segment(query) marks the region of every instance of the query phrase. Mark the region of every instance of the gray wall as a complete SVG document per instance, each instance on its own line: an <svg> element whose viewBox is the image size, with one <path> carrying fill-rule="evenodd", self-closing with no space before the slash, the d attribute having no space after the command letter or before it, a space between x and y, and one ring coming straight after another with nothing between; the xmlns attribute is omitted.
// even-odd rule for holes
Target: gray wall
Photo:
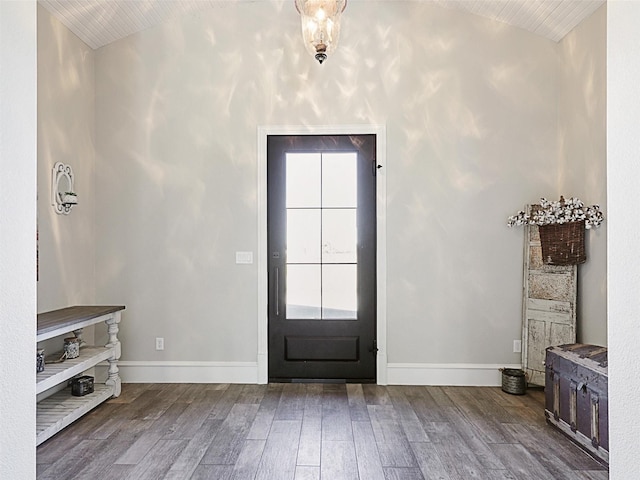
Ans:
<svg viewBox="0 0 640 480"><path fill-rule="evenodd" d="M559 190L566 196L578 197L589 205L599 204L607 218L606 173L606 6L605 4L562 40L560 47L560 67L558 104L559 160ZM588 260L578 268L578 341L603 345L607 345L606 260L606 248L607 224L606 220L600 228L588 231L585 238Z"/></svg>
<svg viewBox="0 0 640 480"><path fill-rule="evenodd" d="M38 103L38 147L37 151L38 171L38 287L37 304L39 313L69 306L95 303L96 254L95 228L96 216L95 207L95 110L94 51L38 4L37 11L38 33ZM57 161L70 165L74 174L74 189L78 195L78 203L68 215L57 214L51 204L52 170ZM62 349L63 338L57 338L40 343L39 347L44 348L47 355ZM83 338L91 344L94 339L94 327L85 328Z"/></svg>
<svg viewBox="0 0 640 480"><path fill-rule="evenodd" d="M257 250L256 131L259 125L302 125L385 124L387 132L388 361L393 364L518 364L520 355L512 353L512 340L521 337L522 231L505 227L507 216L542 196L556 198L572 186L563 177L559 96L567 84L580 79L565 79L563 63L573 56L573 50L518 29L475 16L416 2L377 2L374 10L364 2L350 3L344 17L341 45L322 67L302 49L297 12L287 3L256 2L225 6L144 31L95 51L95 302L127 304L122 326L123 359L130 361L255 362L257 347L257 266L235 266L234 252ZM604 306L603 270L584 281L583 296ZM585 340L600 343L598 318L595 327L584 327ZM591 239L590 256L605 258L605 244ZM154 337L165 336L165 352L154 351ZM587 28L573 39L579 45L592 35ZM606 159L592 157L597 169L603 170ZM574 193L596 204L591 195ZM40 289L56 288L40 281ZM593 28L602 29L603 17ZM604 57L594 67L604 66Z"/></svg>
<svg viewBox="0 0 640 480"><path fill-rule="evenodd" d="M77 304L90 304L95 302L95 185L95 126L94 51L80 40L42 7L38 6L38 200L39 258L38 311L42 312ZM68 215L58 215L51 204L52 169L56 162L62 162L71 166L75 177L74 184L79 203Z"/></svg>

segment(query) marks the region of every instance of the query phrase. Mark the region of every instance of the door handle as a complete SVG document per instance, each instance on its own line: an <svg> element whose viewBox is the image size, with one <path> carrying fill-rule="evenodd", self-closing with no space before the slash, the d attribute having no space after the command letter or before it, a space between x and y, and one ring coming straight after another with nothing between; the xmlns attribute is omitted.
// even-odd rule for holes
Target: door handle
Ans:
<svg viewBox="0 0 640 480"><path fill-rule="evenodd" d="M277 266L275 269L275 312L276 316L279 316L279 269Z"/></svg>

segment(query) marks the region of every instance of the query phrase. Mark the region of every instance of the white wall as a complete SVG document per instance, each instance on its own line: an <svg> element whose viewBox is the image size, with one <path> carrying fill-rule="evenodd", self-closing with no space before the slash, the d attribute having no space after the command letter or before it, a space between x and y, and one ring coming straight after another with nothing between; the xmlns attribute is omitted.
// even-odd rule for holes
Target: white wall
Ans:
<svg viewBox="0 0 640 480"><path fill-rule="evenodd" d="M606 5L603 5L562 40L559 47L560 53L559 57L560 67L558 103L559 165L559 192L567 197L573 196L581 199L589 205L599 204L607 219L606 159ZM607 345L607 327L606 240L608 224L606 220L600 228L586 231L587 262L578 267L578 342Z"/></svg>
<svg viewBox="0 0 640 480"><path fill-rule="evenodd" d="M127 304L122 326L123 360L131 361L255 362L257 335L257 286L255 266L235 266L235 250L257 250L256 130L259 125L298 125L385 124L387 128L388 248L388 360L394 364L518 364L520 355L512 353L512 340L521 337L522 230L506 228L506 217L540 196L557 196L557 45L527 32L475 16L416 2L378 2L374 10L364 2L350 4L344 16L341 44L335 55L320 67L302 48L297 11L287 2L257 2L225 6L128 37L96 51L96 180L97 302ZM154 337L166 337L165 352L154 351Z"/></svg>
<svg viewBox="0 0 640 480"><path fill-rule="evenodd" d="M42 7L38 6L38 206L39 256L38 313L78 304L91 304L95 302L95 171L95 127L94 51L79 39ZM51 204L51 185L52 169L56 161L71 165L75 177L74 184L79 203L68 216L56 214Z"/></svg>
<svg viewBox="0 0 640 480"><path fill-rule="evenodd" d="M638 478L638 440L640 433L640 387L636 379L640 377L639 345L640 341L640 265L634 252L640 242L640 227L635 220L640 199L638 184L640 177L640 137L637 132L640 121L640 32L640 2L609 1L607 16L607 164L609 221L608 226L608 307L610 438L611 459L610 474L612 480Z"/></svg>
<svg viewBox="0 0 640 480"><path fill-rule="evenodd" d="M36 331L36 270L35 266L36 232L36 15L35 2L0 2L0 166L2 170L0 177L0 351L3 359L0 375L0 479L35 479L35 347L34 342Z"/></svg>

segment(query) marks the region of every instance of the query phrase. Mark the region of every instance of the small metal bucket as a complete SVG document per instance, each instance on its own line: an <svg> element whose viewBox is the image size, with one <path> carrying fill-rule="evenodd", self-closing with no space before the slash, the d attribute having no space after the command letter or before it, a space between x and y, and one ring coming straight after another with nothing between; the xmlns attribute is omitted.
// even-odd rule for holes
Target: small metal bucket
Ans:
<svg viewBox="0 0 640 480"><path fill-rule="evenodd" d="M506 369L501 369L502 373L502 390L507 393L517 395L525 395L527 384L525 372L520 369Z"/></svg>

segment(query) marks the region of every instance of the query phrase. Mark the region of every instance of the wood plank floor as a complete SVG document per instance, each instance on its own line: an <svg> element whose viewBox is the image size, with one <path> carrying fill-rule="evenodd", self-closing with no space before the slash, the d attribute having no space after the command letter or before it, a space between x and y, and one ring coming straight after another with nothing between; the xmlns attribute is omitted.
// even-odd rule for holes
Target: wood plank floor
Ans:
<svg viewBox="0 0 640 480"><path fill-rule="evenodd" d="M120 397L106 402L37 448L37 478L41 480L102 479L238 480L243 479L276 480L414 480L523 479L603 480L608 478L608 471L544 421L544 391L530 389L526 396L513 396L491 387L456 387L384 386L352 384L280 384L258 385L215 384L124 384Z"/></svg>

